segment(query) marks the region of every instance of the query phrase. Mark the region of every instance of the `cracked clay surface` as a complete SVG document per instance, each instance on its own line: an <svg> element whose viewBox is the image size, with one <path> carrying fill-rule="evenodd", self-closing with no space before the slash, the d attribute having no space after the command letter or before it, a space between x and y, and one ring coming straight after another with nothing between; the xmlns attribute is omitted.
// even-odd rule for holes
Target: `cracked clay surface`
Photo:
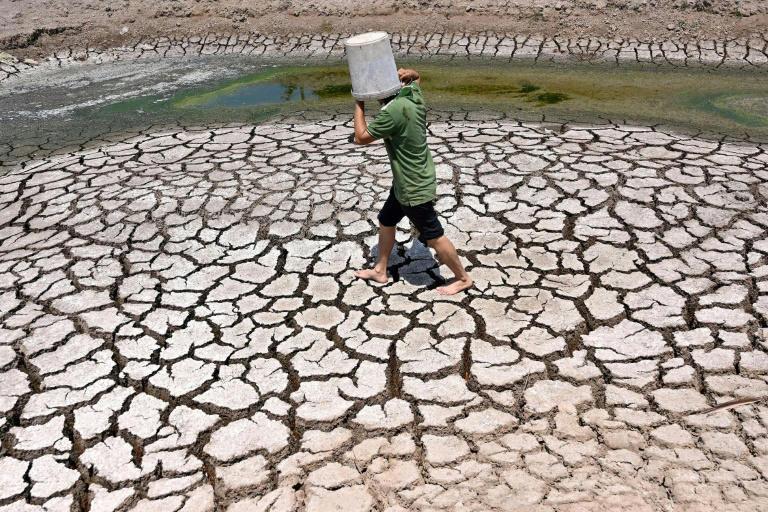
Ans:
<svg viewBox="0 0 768 512"><path fill-rule="evenodd" d="M709 412L716 404L768 395L768 241L768 145L707 140L644 127L523 124L501 116L432 112L429 131L438 177L438 212L477 284L469 293L443 298L433 289L446 273L401 223L388 285L356 281L352 274L375 256L376 214L392 183L384 145L352 146L349 113L296 116L260 125L156 130L93 148L20 163L0 178L0 511L427 511L766 510L768 503L768 405L760 401Z"/></svg>
<svg viewBox="0 0 768 512"><path fill-rule="evenodd" d="M723 68L762 72L768 70L768 35L762 30L748 37L722 39L692 39L666 38L649 40L633 38L581 37L525 35L484 31L479 33L395 32L390 35L393 52L397 58L464 60L492 59L502 62L506 61L548 63L584 63L619 66L636 65L648 67L691 68ZM66 47L58 50L41 62L28 59L19 59L9 54L0 54L0 81L21 79L38 69L47 69L79 64L83 62L96 63L142 59L177 58L211 55L236 55L266 59L310 61L338 61L344 57L344 40L354 34L348 33L319 34L315 33L277 34L261 33L223 34L211 33L203 36L162 37L138 40L120 47L107 49Z"/></svg>

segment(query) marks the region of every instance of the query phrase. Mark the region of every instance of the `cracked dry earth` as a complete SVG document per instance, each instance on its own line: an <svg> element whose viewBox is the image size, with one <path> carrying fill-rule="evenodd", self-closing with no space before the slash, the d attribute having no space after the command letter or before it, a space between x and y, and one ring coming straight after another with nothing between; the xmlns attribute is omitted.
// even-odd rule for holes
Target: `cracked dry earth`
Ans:
<svg viewBox="0 0 768 512"><path fill-rule="evenodd" d="M501 32L485 31L481 33L397 32L390 34L393 51L397 58L421 59L442 58L453 60L466 60L489 58L499 61L510 61L552 63L581 62L615 65L634 65L673 68L726 68L762 72L768 65L768 34L762 31L747 37L738 38L689 40L677 38L652 39L523 35ZM0 81L23 77L39 68L58 68L82 62L99 63L142 59L191 57L211 55L236 55L280 60L293 59L318 62L340 60L344 57L344 41L354 33L319 34L315 33L301 33L284 35L251 33L239 34L209 34L204 36L170 37L137 40L124 46L109 49L65 47L58 50L41 62L27 59L20 60L12 55L0 53Z"/></svg>
<svg viewBox="0 0 768 512"><path fill-rule="evenodd" d="M189 128L144 133L92 149L22 163L0 178L0 511L191 511L614 510L766 510L768 500L768 407L760 402L709 412L716 403L768 395L768 241L768 145L704 140L642 127L523 124L507 118L435 112L429 128L439 179L439 210L478 287L457 297L440 297L433 288L445 273L403 223L393 261L394 281L382 286L354 280L351 274L375 254L375 216L389 189L390 175L383 145L352 146L349 113L286 117L266 125Z"/></svg>

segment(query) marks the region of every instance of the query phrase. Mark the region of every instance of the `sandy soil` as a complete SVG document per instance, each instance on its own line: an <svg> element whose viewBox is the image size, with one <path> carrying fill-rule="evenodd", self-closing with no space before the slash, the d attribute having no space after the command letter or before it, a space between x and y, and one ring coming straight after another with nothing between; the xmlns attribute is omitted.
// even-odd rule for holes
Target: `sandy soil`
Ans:
<svg viewBox="0 0 768 512"><path fill-rule="evenodd" d="M366 3L349 0L267 0L261 1L213 0L0 0L0 49L13 50L17 55L31 57L47 55L55 49L67 46L110 47L145 37L254 31L275 33L294 32L344 32L380 29L391 31L417 31L475 32L484 30L571 36L581 35L650 38L719 39L738 37L765 31L768 26L768 2L760 0L445 0L434 2L419 0L374 0Z"/></svg>

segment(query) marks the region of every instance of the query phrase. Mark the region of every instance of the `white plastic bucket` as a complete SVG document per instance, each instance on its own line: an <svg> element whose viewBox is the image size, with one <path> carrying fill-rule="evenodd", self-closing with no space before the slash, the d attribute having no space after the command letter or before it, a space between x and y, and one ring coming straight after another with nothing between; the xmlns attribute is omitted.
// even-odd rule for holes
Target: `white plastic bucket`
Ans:
<svg viewBox="0 0 768 512"><path fill-rule="evenodd" d="M397 69L391 47L389 36L386 32L368 32L351 37L345 41L345 46L352 85L352 95L359 100L369 100L386 98L398 92L401 86L397 73Z"/></svg>

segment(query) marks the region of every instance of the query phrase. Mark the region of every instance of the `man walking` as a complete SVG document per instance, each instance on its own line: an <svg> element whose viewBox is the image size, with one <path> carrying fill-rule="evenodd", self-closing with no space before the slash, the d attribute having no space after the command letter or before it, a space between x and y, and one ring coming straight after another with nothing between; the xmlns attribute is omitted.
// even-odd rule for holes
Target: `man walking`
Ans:
<svg viewBox="0 0 768 512"><path fill-rule="evenodd" d="M445 264L454 273L454 279L447 285L437 288L440 294L453 295L472 286L473 282L461 263L453 244L445 235L434 208L436 197L436 182L435 167L427 144L426 129L426 110L421 91L419 74L413 69L398 69L398 75L403 86L396 95L380 101L382 108L370 125L366 124L363 101L356 101L354 117L354 141L358 144L368 144L378 139L384 139L393 174L393 186L379 215L378 260L373 268L357 271L356 277L384 283L388 280L387 270L388 260L395 243L396 224L406 215L419 231L419 240L435 250L438 261Z"/></svg>

